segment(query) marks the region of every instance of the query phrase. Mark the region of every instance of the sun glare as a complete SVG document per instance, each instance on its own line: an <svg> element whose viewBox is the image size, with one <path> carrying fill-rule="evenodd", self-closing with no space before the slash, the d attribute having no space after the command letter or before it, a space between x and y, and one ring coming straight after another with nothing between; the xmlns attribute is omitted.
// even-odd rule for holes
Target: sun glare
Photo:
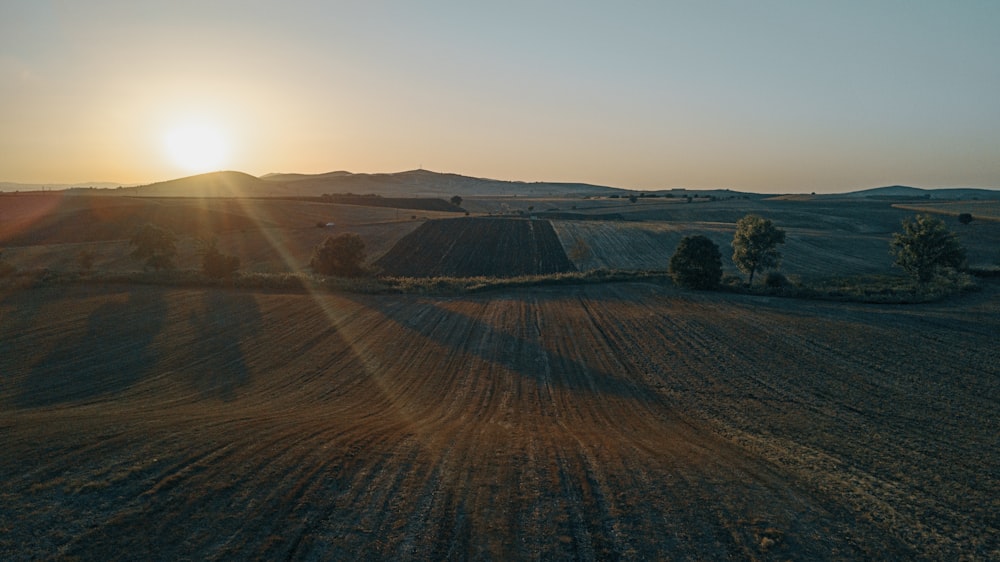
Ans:
<svg viewBox="0 0 1000 562"><path fill-rule="evenodd" d="M219 170L224 166L228 155L228 144L226 138L219 129L210 125L200 124L187 124L171 129L165 136L165 144L169 155L174 164L185 171L193 173L201 173Z"/></svg>

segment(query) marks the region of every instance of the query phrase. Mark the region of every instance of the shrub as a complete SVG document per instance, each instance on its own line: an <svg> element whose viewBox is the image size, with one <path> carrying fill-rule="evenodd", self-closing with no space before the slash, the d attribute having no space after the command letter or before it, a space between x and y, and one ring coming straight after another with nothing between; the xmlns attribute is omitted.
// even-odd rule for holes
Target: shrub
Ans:
<svg viewBox="0 0 1000 562"><path fill-rule="evenodd" d="M240 260L238 257L224 254L219 251L216 246L214 240L207 245L202 255L202 272L207 276L214 279L231 278L240 267Z"/></svg>
<svg viewBox="0 0 1000 562"><path fill-rule="evenodd" d="M717 245L705 236L697 235L684 237L680 242L669 263L669 272L676 284L686 287L697 289L714 289L718 287L722 275L721 260L721 254Z"/></svg>
<svg viewBox="0 0 1000 562"><path fill-rule="evenodd" d="M769 271L764 278L764 285L769 288L781 288L786 287L789 283L785 275L777 271Z"/></svg>
<svg viewBox="0 0 1000 562"><path fill-rule="evenodd" d="M958 216L958 222L964 225L970 224L973 220L973 216L969 213L960 213Z"/></svg>
<svg viewBox="0 0 1000 562"><path fill-rule="evenodd" d="M450 202L457 207L460 207L463 201L463 198L457 195L455 195L451 197Z"/></svg>
<svg viewBox="0 0 1000 562"><path fill-rule="evenodd" d="M355 277L363 275L365 271L363 265L365 258L365 244L362 238L354 233L344 233L334 237L329 237L315 249L309 265L318 273L324 275L333 275L347 277Z"/></svg>
<svg viewBox="0 0 1000 562"><path fill-rule="evenodd" d="M162 269L174 269L174 261L177 253L175 244L176 238L173 233L166 229L158 227L152 224L146 224L137 231L130 240L130 246L134 246L135 250L130 254L134 259L145 260L146 266L151 267L158 271Z"/></svg>

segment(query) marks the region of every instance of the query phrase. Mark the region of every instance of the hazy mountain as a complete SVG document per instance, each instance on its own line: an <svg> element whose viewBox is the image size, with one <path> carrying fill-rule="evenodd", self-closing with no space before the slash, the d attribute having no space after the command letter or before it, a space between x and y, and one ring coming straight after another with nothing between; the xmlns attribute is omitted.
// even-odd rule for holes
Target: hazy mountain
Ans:
<svg viewBox="0 0 1000 562"><path fill-rule="evenodd" d="M355 174L341 171L314 175L292 174L269 174L260 178L265 181L285 184L291 190L307 192L311 194L336 193L377 194L387 196L449 197L453 195L468 196L514 196L573 195L603 195L625 192L620 189L581 183L521 182L478 178L449 173L440 173L427 170L412 170L395 173Z"/></svg>
<svg viewBox="0 0 1000 562"><path fill-rule="evenodd" d="M282 195L286 195L281 184L270 183L245 173L233 171L207 173L120 190L130 195L145 196L174 197L236 197Z"/></svg>
<svg viewBox="0 0 1000 562"><path fill-rule="evenodd" d="M877 198L881 199L888 198L945 199L951 200L964 199L1000 199L1000 190L973 188L947 188L927 189L896 185L868 189L841 194L833 195L838 197Z"/></svg>
<svg viewBox="0 0 1000 562"><path fill-rule="evenodd" d="M65 184L55 184L51 183L41 184L31 184L11 182L0 182L0 192L29 191L80 189L96 188L97 189L114 189L125 185L113 182L81 182Z"/></svg>

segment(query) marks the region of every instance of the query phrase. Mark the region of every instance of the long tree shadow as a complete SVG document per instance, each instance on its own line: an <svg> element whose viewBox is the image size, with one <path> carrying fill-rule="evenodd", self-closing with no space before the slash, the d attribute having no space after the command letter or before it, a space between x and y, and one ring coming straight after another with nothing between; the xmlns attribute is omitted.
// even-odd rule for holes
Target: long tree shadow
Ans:
<svg viewBox="0 0 1000 562"><path fill-rule="evenodd" d="M139 381L154 368L158 359L157 351L150 345L163 328L168 308L161 289L131 288L126 302L109 302L100 306L88 317L85 332L79 336L68 336L53 346L53 351L35 365L21 381L14 402L16 407L37 407L90 399L103 395L121 392Z"/></svg>
<svg viewBox="0 0 1000 562"><path fill-rule="evenodd" d="M184 368L192 384L204 398L215 398L228 401L233 399L237 390L251 381L251 374L241 344L260 332L261 314L256 300L251 294L217 290L211 290L204 293L201 313L192 312L189 319L194 332L194 342L191 347L192 363Z"/></svg>

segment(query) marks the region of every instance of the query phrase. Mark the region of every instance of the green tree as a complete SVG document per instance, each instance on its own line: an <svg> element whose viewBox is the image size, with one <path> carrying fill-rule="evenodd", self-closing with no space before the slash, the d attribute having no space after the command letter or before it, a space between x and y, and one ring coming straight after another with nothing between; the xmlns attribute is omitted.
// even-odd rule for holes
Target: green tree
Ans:
<svg viewBox="0 0 1000 562"><path fill-rule="evenodd" d="M781 253L776 249L777 245L785 242L785 231L774 226L770 219L765 219L757 215L749 214L737 221L736 230L732 244L734 252L732 258L736 266L743 272L749 275L748 283L752 285L754 276L757 271L772 267L777 267L780 263Z"/></svg>
<svg viewBox="0 0 1000 562"><path fill-rule="evenodd" d="M960 213L958 216L958 222L964 225L970 224L973 220L973 216L969 213Z"/></svg>
<svg viewBox="0 0 1000 562"><path fill-rule="evenodd" d="M150 224L146 224L139 229L130 240L130 245L135 247L131 255L134 259L145 260L147 267L152 267L157 271L164 269L171 269L175 267L174 262L177 252L175 244L176 238L173 233L166 229Z"/></svg>
<svg viewBox="0 0 1000 562"><path fill-rule="evenodd" d="M314 271L323 275L332 275L348 277L362 276L365 272L363 265L365 260L365 244L362 238L354 233L344 233L334 237L328 237L320 245L315 248L310 264Z"/></svg>
<svg viewBox="0 0 1000 562"><path fill-rule="evenodd" d="M920 214L911 219L902 220L903 231L894 233L890 246L890 252L895 258L895 263L922 283L930 281L941 268L960 268L965 262L966 254L955 233L949 231L943 221L926 214Z"/></svg>
<svg viewBox="0 0 1000 562"><path fill-rule="evenodd" d="M721 254L717 245L704 235L685 236L680 242L669 263L669 272L675 283L685 287L696 289L713 289L718 287L722 275Z"/></svg>
<svg viewBox="0 0 1000 562"><path fill-rule="evenodd" d="M463 201L463 198L458 195L455 195L451 197L450 202L454 205L460 207Z"/></svg>

